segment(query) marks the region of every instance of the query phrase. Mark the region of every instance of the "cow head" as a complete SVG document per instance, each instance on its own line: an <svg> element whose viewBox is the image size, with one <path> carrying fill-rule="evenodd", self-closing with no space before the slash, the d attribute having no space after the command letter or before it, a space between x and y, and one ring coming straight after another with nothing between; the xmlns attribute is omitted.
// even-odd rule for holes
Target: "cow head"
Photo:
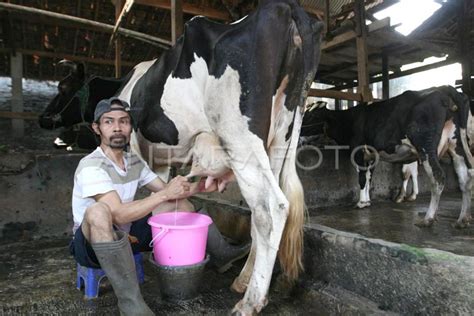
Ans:
<svg viewBox="0 0 474 316"><path fill-rule="evenodd" d="M327 102L323 101L317 101L317 102L307 105L307 108L304 114L302 126L300 136L308 136L321 135L325 134L325 130L327 127L327 121L326 112L328 111L326 107Z"/></svg>
<svg viewBox="0 0 474 316"><path fill-rule="evenodd" d="M88 87L85 83L85 72L83 64L76 64L70 61L62 60L59 65L67 66L70 70L69 74L58 83L58 93L49 104L39 118L39 123L42 128L49 129L54 129L60 127L67 127L82 122L83 111L80 109L84 109L87 105L88 99Z"/></svg>

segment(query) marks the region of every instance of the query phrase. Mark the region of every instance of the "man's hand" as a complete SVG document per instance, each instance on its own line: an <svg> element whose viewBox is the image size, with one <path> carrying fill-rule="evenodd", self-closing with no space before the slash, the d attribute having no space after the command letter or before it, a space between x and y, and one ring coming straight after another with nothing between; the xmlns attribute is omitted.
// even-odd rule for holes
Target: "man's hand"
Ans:
<svg viewBox="0 0 474 316"><path fill-rule="evenodd" d="M168 200L181 199L189 197L189 196L193 194L191 193L190 188L191 184L188 181L188 179L182 176L177 176L174 178L168 183L163 191L163 194L165 194Z"/></svg>

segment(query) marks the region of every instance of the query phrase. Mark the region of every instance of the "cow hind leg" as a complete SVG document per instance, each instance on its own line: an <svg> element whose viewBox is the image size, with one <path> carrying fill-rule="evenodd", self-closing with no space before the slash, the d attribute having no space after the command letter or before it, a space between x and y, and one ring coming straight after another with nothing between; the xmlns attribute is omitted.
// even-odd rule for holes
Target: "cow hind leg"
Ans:
<svg viewBox="0 0 474 316"><path fill-rule="evenodd" d="M471 195L472 179L469 172L463 157L455 153L455 151L450 149L449 152L452 158L454 167L457 175L460 189L462 193L462 202L461 211L458 219L455 225L456 228L463 228L467 227L470 223L471 217L471 209L470 211L471 203Z"/></svg>
<svg viewBox="0 0 474 316"><path fill-rule="evenodd" d="M431 198L429 208L424 218L415 224L420 227L428 227L432 225L435 219L436 214L439 204L441 194L444 188L445 176L443 171L436 156L433 156L428 159L423 161L423 166L430 180L431 184Z"/></svg>
<svg viewBox="0 0 474 316"><path fill-rule="evenodd" d="M403 182L402 187L398 196L395 201L396 203L400 203L405 200L410 201L415 201L419 191L418 186L418 164L416 161L409 164L403 164L402 170L403 178ZM407 185L411 177L412 183L412 193L406 198L407 192Z"/></svg>
<svg viewBox="0 0 474 316"><path fill-rule="evenodd" d="M254 268L256 252L256 243L252 242L250 253L244 266L239 275L233 282L231 286L232 290L238 293L244 293L247 289L248 284L249 282ZM256 233L254 230L254 226L252 224L251 231L252 240L255 240L254 237Z"/></svg>
<svg viewBox="0 0 474 316"><path fill-rule="evenodd" d="M404 201L406 195L407 189L407 185L411 175L410 174L407 169L407 165L405 163L402 168L403 180L402 186L398 195L395 200L396 203L400 203Z"/></svg>
<svg viewBox="0 0 474 316"><path fill-rule="evenodd" d="M412 194L406 199L409 201L415 201L419 191L418 182L418 164L417 162L413 162L413 163L409 165L411 175L412 183Z"/></svg>
<svg viewBox="0 0 474 316"><path fill-rule="evenodd" d="M234 308L233 313L243 315L251 315L255 312L260 312L263 307L267 304L267 296L274 264L283 231L288 214L289 204L270 170L269 165L263 168L257 163L248 162L244 168L234 168L239 186L252 211L252 222L253 240L255 251L255 255L254 268L247 286L247 289L243 298ZM241 282L245 281L246 275L244 274Z"/></svg>

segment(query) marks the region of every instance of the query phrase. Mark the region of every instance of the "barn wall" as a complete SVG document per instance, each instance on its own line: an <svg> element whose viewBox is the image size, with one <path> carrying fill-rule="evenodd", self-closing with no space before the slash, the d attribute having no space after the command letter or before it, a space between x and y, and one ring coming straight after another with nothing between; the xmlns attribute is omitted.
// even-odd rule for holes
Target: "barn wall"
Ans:
<svg viewBox="0 0 474 316"><path fill-rule="evenodd" d="M76 166L84 154L58 154L52 155L20 153L0 154L0 200L2 204L0 212L0 242L28 239L33 237L70 234L72 227L71 198L73 183L73 177ZM355 203L358 192L356 173L350 164L347 153L341 153L339 170L335 170L335 158L334 151L323 151L323 160L320 167L310 171L299 170L305 190L306 201L309 207L326 206L340 204ZM394 195L401 183L400 167L382 163L376 171L373 184L372 197L376 199L386 199ZM214 200L218 199L233 208L246 205L236 184L231 184L224 193L214 193L203 197ZM457 190L456 179L449 165L443 165L447 173L447 191ZM299 161L307 166L315 163L314 153L304 152L299 155ZM429 186L421 170L420 193L429 193ZM235 220L231 226L235 226Z"/></svg>
<svg viewBox="0 0 474 316"><path fill-rule="evenodd" d="M83 155L69 154L51 155L19 153L0 155L0 199L1 203L0 220L0 242L27 240L36 236L65 235L70 234L72 229L71 197L73 184L73 177L76 166Z"/></svg>
<svg viewBox="0 0 474 316"><path fill-rule="evenodd" d="M349 150L339 150L339 159L337 159L335 150L327 150L321 149L321 163L318 167L307 170L300 168L297 169L305 191L305 200L308 207L322 207L336 205L356 203L358 200L359 190L357 174L350 161L350 154ZM402 184L401 169L401 165L397 164L389 164L381 161L377 164L372 182L371 199L392 199L397 193ZM207 197L224 200L236 205L246 205L236 184L231 184L223 194L215 193L209 195ZM319 158L314 150L303 150L298 152L298 163L305 168L314 167L318 165ZM458 191L457 180L450 162L441 164L446 173L446 191ZM421 194L430 192L428 180L422 168L419 168L419 188ZM408 189L411 193L411 182Z"/></svg>

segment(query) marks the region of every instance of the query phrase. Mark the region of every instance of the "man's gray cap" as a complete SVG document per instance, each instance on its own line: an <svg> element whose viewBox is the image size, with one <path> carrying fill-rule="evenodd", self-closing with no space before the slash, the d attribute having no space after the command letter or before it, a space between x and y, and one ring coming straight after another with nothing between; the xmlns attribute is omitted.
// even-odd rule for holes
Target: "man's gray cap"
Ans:
<svg viewBox="0 0 474 316"><path fill-rule="evenodd" d="M128 103L115 97L111 97L113 98L105 99L99 101L96 107L94 114L94 122L98 123L100 119L103 114L106 113L113 111L121 111L128 112L130 111L130 107ZM116 107L118 105L121 107Z"/></svg>

